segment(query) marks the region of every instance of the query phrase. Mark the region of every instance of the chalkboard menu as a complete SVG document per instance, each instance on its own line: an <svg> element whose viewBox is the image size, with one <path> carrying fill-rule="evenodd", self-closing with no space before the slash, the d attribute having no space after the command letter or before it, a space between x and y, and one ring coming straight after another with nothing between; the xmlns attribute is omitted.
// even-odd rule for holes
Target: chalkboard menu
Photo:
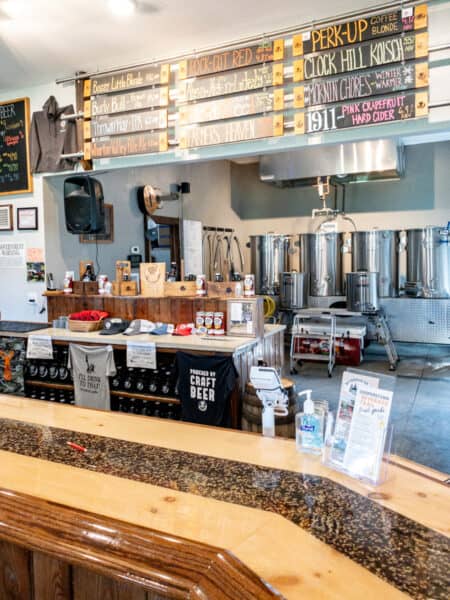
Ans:
<svg viewBox="0 0 450 600"><path fill-rule="evenodd" d="M295 133L299 134L324 132L364 125L376 125L428 115L428 92L407 92L379 98L360 100L321 109L313 109L295 114Z"/></svg>
<svg viewBox="0 0 450 600"><path fill-rule="evenodd" d="M32 178L30 170L29 153L29 125L30 119L29 98L22 98L0 103L0 195L32 192Z"/></svg>
<svg viewBox="0 0 450 600"><path fill-rule="evenodd" d="M93 158L166 151L170 146L185 149L296 134L301 135L427 117L429 76L428 51L428 6L424 3L413 7L397 9L294 34L287 32L284 38L262 40L240 47L233 47L217 52L187 56L174 64L153 65L91 78L85 83L84 128L86 155Z"/></svg>
<svg viewBox="0 0 450 600"><path fill-rule="evenodd" d="M293 56L300 56L306 54L335 49L347 45L399 34L410 31L425 29L428 23L427 6L423 4L418 6L375 15L325 27L294 35L293 40Z"/></svg>

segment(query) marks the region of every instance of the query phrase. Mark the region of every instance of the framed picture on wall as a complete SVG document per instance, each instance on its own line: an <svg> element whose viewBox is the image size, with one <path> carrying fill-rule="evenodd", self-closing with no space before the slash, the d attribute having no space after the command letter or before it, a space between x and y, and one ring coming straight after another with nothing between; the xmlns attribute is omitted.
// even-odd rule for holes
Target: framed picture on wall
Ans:
<svg viewBox="0 0 450 600"><path fill-rule="evenodd" d="M17 230L38 230L38 207L32 207L30 208L17 208Z"/></svg>
<svg viewBox="0 0 450 600"><path fill-rule="evenodd" d="M114 239L114 221L113 204L104 204L105 216L105 230L103 233L93 234L80 234L79 239L80 243L113 243Z"/></svg>
<svg viewBox="0 0 450 600"><path fill-rule="evenodd" d="M4 205L0 206L0 231L13 231L13 209L12 205L8 204L9 205Z"/></svg>

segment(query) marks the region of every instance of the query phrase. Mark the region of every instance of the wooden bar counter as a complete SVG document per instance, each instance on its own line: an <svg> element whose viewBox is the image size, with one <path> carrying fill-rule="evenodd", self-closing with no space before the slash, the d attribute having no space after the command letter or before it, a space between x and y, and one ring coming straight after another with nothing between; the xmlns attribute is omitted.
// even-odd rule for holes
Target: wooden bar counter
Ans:
<svg viewBox="0 0 450 600"><path fill-rule="evenodd" d="M318 459L297 453L294 441L135 416L114 414L0 395L0 599L12 600L153 600L161 598L246 598L352 599L449 598L449 491L444 475L394 457L388 481L376 489L323 467Z"/></svg>

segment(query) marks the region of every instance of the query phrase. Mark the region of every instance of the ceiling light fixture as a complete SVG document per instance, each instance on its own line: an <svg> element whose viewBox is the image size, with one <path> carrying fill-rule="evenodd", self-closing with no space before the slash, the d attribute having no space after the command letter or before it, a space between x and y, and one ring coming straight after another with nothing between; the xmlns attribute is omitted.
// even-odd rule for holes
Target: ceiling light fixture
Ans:
<svg viewBox="0 0 450 600"><path fill-rule="evenodd" d="M108 0L108 4L109 8L114 15L121 17L126 17L130 16L134 13L136 8L136 4L135 0Z"/></svg>

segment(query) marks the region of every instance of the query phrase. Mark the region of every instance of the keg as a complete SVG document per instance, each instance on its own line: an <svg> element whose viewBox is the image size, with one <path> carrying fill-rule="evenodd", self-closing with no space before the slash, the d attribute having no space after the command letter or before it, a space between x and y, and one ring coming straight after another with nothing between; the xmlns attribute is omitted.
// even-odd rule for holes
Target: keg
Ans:
<svg viewBox="0 0 450 600"><path fill-rule="evenodd" d="M358 231L352 232L352 272L362 271L373 272L379 272L378 287L378 297L394 297L398 296L398 271L399 259L398 255L399 241L399 232L390 230L373 230L371 231Z"/></svg>
<svg viewBox="0 0 450 600"><path fill-rule="evenodd" d="M338 233L311 233L307 234L300 234L300 272L310 272L310 290L309 292L311 296L340 296L343 294L342 263L342 236Z"/></svg>
<svg viewBox="0 0 450 600"><path fill-rule="evenodd" d="M378 273L374 272L360 271L356 272L347 273L346 278L347 304L347 309L351 311L358 312L369 313L374 312L379 309L378 292Z"/></svg>
<svg viewBox="0 0 450 600"><path fill-rule="evenodd" d="M282 308L287 309L301 309L307 307L308 303L308 282L309 278L307 273L293 272L283 272L280 277L280 303Z"/></svg>
<svg viewBox="0 0 450 600"><path fill-rule="evenodd" d="M270 295L279 294L280 286L280 274L289 271L293 268L298 268L298 258L297 249L294 244L294 240L293 236L277 234L265 234L261 235L250 236L251 267L251 271L255 276L255 288L256 294L268 294ZM297 265L293 264L295 259L297 253Z"/></svg>
<svg viewBox="0 0 450 600"><path fill-rule="evenodd" d="M428 298L450 298L450 236L448 230L440 227L428 227L420 229L407 230L407 286L416 290L416 295Z"/></svg>

